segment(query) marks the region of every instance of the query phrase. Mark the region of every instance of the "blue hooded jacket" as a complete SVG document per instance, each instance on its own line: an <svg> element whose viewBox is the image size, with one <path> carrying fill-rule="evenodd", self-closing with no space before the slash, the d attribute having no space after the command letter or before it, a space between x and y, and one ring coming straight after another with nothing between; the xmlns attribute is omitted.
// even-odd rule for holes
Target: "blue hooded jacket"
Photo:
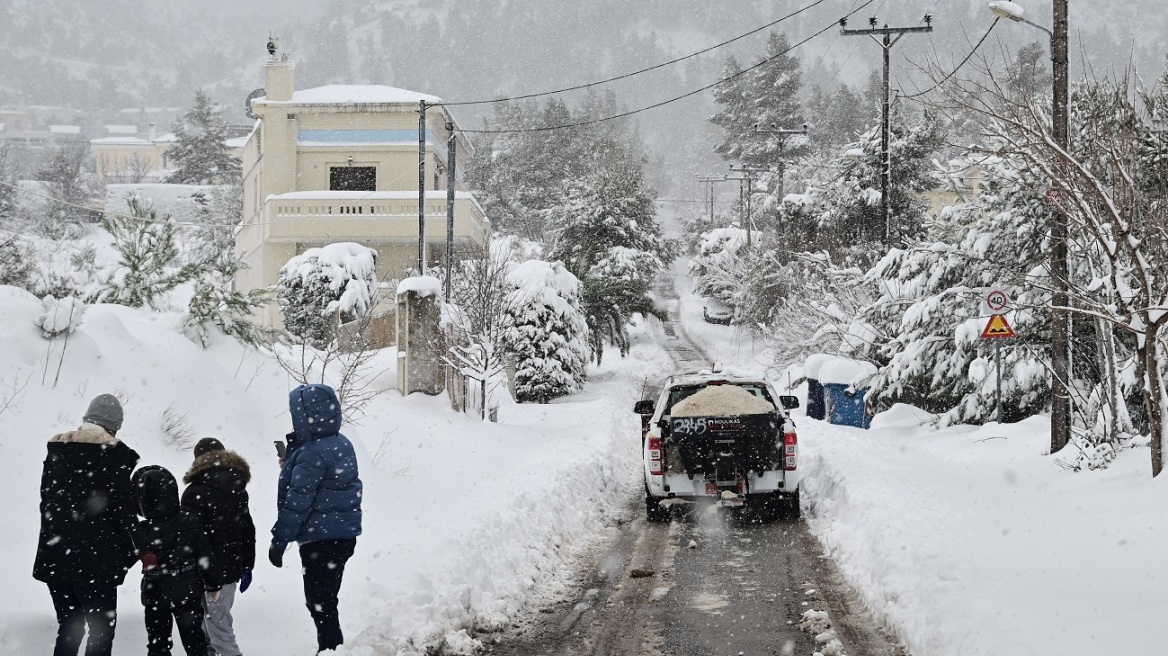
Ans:
<svg viewBox="0 0 1168 656"><path fill-rule="evenodd" d="M287 434L288 450L278 483L278 518L272 530L274 547L282 549L294 541L301 544L319 540L353 538L361 534L361 510L362 484L358 476L358 462L351 442L339 432L342 420L340 404L334 390L325 384L303 385L291 391L289 402L294 432Z"/></svg>

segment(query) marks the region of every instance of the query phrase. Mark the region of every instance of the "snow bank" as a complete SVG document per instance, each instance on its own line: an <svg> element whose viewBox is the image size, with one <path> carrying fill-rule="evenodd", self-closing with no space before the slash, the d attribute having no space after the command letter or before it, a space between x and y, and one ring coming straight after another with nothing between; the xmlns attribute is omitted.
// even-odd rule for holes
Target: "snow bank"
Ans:
<svg viewBox="0 0 1168 656"><path fill-rule="evenodd" d="M838 357L830 354L812 354L806 358L804 365L804 376L809 379L820 380L820 373L824 364Z"/></svg>
<svg viewBox="0 0 1168 656"><path fill-rule="evenodd" d="M763 414L776 411L774 405L767 401L736 385L712 385L703 389L674 405L670 412L673 417L689 417Z"/></svg>
<svg viewBox="0 0 1168 656"><path fill-rule="evenodd" d="M926 413L901 405L887 422L878 414L870 431L833 426L803 417L798 425L805 456L802 486L808 524L879 621L891 628L915 656L949 656L1146 654L1161 653L1167 576L1161 564L1168 539L1168 486L1151 479L1146 448L1123 452L1109 470L1081 473L1066 472L1045 452L1049 434L1048 418L1032 418L1014 425L931 429Z"/></svg>

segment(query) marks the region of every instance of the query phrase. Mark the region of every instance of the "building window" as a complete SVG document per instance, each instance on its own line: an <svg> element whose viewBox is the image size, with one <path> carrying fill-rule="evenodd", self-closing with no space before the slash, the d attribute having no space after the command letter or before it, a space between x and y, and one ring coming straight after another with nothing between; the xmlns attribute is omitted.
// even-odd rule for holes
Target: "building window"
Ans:
<svg viewBox="0 0 1168 656"><path fill-rule="evenodd" d="M330 167L330 183L329 190L334 191L376 191L376 167L351 166L343 167Z"/></svg>

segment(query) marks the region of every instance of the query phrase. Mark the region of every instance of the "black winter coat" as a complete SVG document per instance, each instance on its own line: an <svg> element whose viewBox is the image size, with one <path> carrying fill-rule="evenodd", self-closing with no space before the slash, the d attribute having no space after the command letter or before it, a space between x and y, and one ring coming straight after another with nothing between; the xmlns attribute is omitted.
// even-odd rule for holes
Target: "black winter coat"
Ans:
<svg viewBox="0 0 1168 656"><path fill-rule="evenodd" d="M48 442L41 483L41 526L33 573L35 579L52 584L75 584L82 583L120 585L138 556L130 536L136 521L131 481L131 473L139 458L138 454L101 427L86 423L78 430L56 435Z"/></svg>
<svg viewBox="0 0 1168 656"><path fill-rule="evenodd" d="M169 471L157 465L151 465L140 469L133 474L132 480L140 511L144 518L135 529L135 541L139 548L143 566L142 593L166 593L198 587L216 591L221 586L212 584L205 578L212 565L211 549L198 516L180 509L177 481Z"/></svg>
<svg viewBox="0 0 1168 656"><path fill-rule="evenodd" d="M184 477L188 486L182 495L181 508L198 516L210 542L212 557L210 570L206 574L207 583L220 587L240 580L244 572L254 569L255 557L256 530L249 510L249 499L246 486L250 480L250 469L246 461L234 451L216 450L204 454L196 459Z"/></svg>

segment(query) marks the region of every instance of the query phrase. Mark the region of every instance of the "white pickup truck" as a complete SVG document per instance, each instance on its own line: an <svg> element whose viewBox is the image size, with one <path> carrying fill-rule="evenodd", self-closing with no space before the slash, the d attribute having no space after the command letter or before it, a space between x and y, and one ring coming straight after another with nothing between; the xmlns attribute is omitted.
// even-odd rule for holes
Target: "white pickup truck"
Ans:
<svg viewBox="0 0 1168 656"><path fill-rule="evenodd" d="M799 498L798 443L795 427L787 411L800 405L796 396L779 396L771 384L763 378L706 371L670 376L657 401L641 400L633 410L642 416L646 517L651 522L670 521L672 506L708 501L723 507L746 507L762 518L785 517L796 518L800 515ZM712 390L695 397L710 387L731 386L739 389ZM726 400L724 407L717 407L721 398Z"/></svg>

